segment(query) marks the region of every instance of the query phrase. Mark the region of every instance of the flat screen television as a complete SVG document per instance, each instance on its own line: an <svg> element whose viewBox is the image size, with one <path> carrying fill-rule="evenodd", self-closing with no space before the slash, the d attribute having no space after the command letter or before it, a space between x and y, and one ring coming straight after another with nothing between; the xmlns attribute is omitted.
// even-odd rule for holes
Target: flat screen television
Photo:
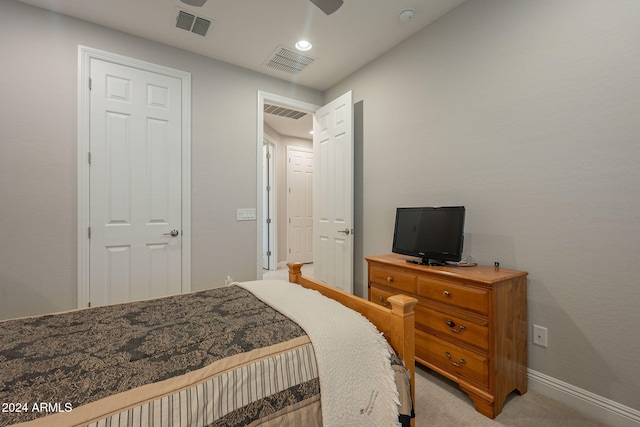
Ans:
<svg viewBox="0 0 640 427"><path fill-rule="evenodd" d="M420 258L417 260L406 260L417 264L434 265L442 265L447 261L459 262L462 258L464 230L465 206L450 206L448 207L405 207L397 208L392 252Z"/></svg>

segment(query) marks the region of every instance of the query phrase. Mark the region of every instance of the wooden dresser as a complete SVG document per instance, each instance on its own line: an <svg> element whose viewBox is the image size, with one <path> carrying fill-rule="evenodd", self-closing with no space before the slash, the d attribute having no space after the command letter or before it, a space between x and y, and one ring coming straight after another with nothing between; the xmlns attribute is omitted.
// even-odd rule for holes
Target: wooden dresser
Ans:
<svg viewBox="0 0 640 427"><path fill-rule="evenodd" d="M407 263L408 256L394 254L366 257L368 269L369 300L387 306L386 298L395 294L403 293L417 298L419 302L415 307L416 341L415 357L418 362L456 382L463 391L467 393L474 403L477 411L493 419L500 413L506 397L514 390L521 395L527 392L527 335L526 272L485 266L462 267L454 266L424 266Z"/></svg>

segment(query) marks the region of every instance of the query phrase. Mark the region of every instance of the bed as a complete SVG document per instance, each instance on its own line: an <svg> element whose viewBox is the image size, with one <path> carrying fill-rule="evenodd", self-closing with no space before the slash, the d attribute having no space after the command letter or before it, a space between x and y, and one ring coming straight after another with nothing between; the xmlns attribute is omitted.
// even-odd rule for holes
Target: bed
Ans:
<svg viewBox="0 0 640 427"><path fill-rule="evenodd" d="M412 412L414 368L414 298L401 295L388 298L391 308L384 308L301 275L300 263L289 264L289 281L257 281L155 299L0 322L0 426L245 426L398 425L398 419L413 426Z"/></svg>

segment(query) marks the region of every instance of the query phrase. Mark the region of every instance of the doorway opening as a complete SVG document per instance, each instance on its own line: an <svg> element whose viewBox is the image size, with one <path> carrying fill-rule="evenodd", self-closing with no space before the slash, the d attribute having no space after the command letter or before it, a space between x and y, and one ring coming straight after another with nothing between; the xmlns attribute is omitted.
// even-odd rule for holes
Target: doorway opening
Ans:
<svg viewBox="0 0 640 427"><path fill-rule="evenodd" d="M266 131L272 129L265 121L265 105L273 105L305 113L311 118L319 106L294 99L259 91L258 95L257 128L257 157L258 161L257 186L257 236L256 275L258 279L262 278L264 273L282 267L287 258L283 256L288 250L286 225L278 228L277 224L287 224L288 218L286 217L287 209L283 197L289 191L285 186L288 161L285 148L289 142L297 138L285 138L278 150L278 143L275 150L276 156L272 164L274 171L273 183L285 190L281 191L278 199L274 198L274 216L270 221L274 225L271 229L272 233L273 255L279 253L277 249L281 248L279 257L273 256L269 269L265 269L266 241L269 226L267 222L268 218L265 208L267 200L265 200L266 180L263 171L263 156L265 136L270 137ZM311 134L306 136L311 140Z"/></svg>

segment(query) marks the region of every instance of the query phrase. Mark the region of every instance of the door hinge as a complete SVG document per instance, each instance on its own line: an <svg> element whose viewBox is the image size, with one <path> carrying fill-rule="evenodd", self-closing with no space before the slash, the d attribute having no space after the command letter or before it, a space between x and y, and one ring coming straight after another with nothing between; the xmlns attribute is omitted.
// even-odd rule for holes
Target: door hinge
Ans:
<svg viewBox="0 0 640 427"><path fill-rule="evenodd" d="M92 80L93 79L89 78L88 83L89 90L92 90Z"/></svg>
<svg viewBox="0 0 640 427"><path fill-rule="evenodd" d="M88 305L88 307L91 307L91 302L89 302Z"/></svg>
<svg viewBox="0 0 640 427"><path fill-rule="evenodd" d="M271 191L271 187L269 184L266 188L266 191L269 192Z"/></svg>
<svg viewBox="0 0 640 427"><path fill-rule="evenodd" d="M267 251L266 255L269 256L273 255L272 254L271 251Z"/></svg>
<svg viewBox="0 0 640 427"><path fill-rule="evenodd" d="M269 152L266 153L266 158L269 159L271 159L271 153Z"/></svg>
<svg viewBox="0 0 640 427"><path fill-rule="evenodd" d="M266 221L267 224L271 224L272 220L271 222L271 218L267 218Z"/></svg>
<svg viewBox="0 0 640 427"><path fill-rule="evenodd" d="M91 227L88 227L88 238L91 239Z"/></svg>
<svg viewBox="0 0 640 427"><path fill-rule="evenodd" d="M91 152L88 152L88 164L91 165L91 160L92 162L91 156Z"/></svg>

